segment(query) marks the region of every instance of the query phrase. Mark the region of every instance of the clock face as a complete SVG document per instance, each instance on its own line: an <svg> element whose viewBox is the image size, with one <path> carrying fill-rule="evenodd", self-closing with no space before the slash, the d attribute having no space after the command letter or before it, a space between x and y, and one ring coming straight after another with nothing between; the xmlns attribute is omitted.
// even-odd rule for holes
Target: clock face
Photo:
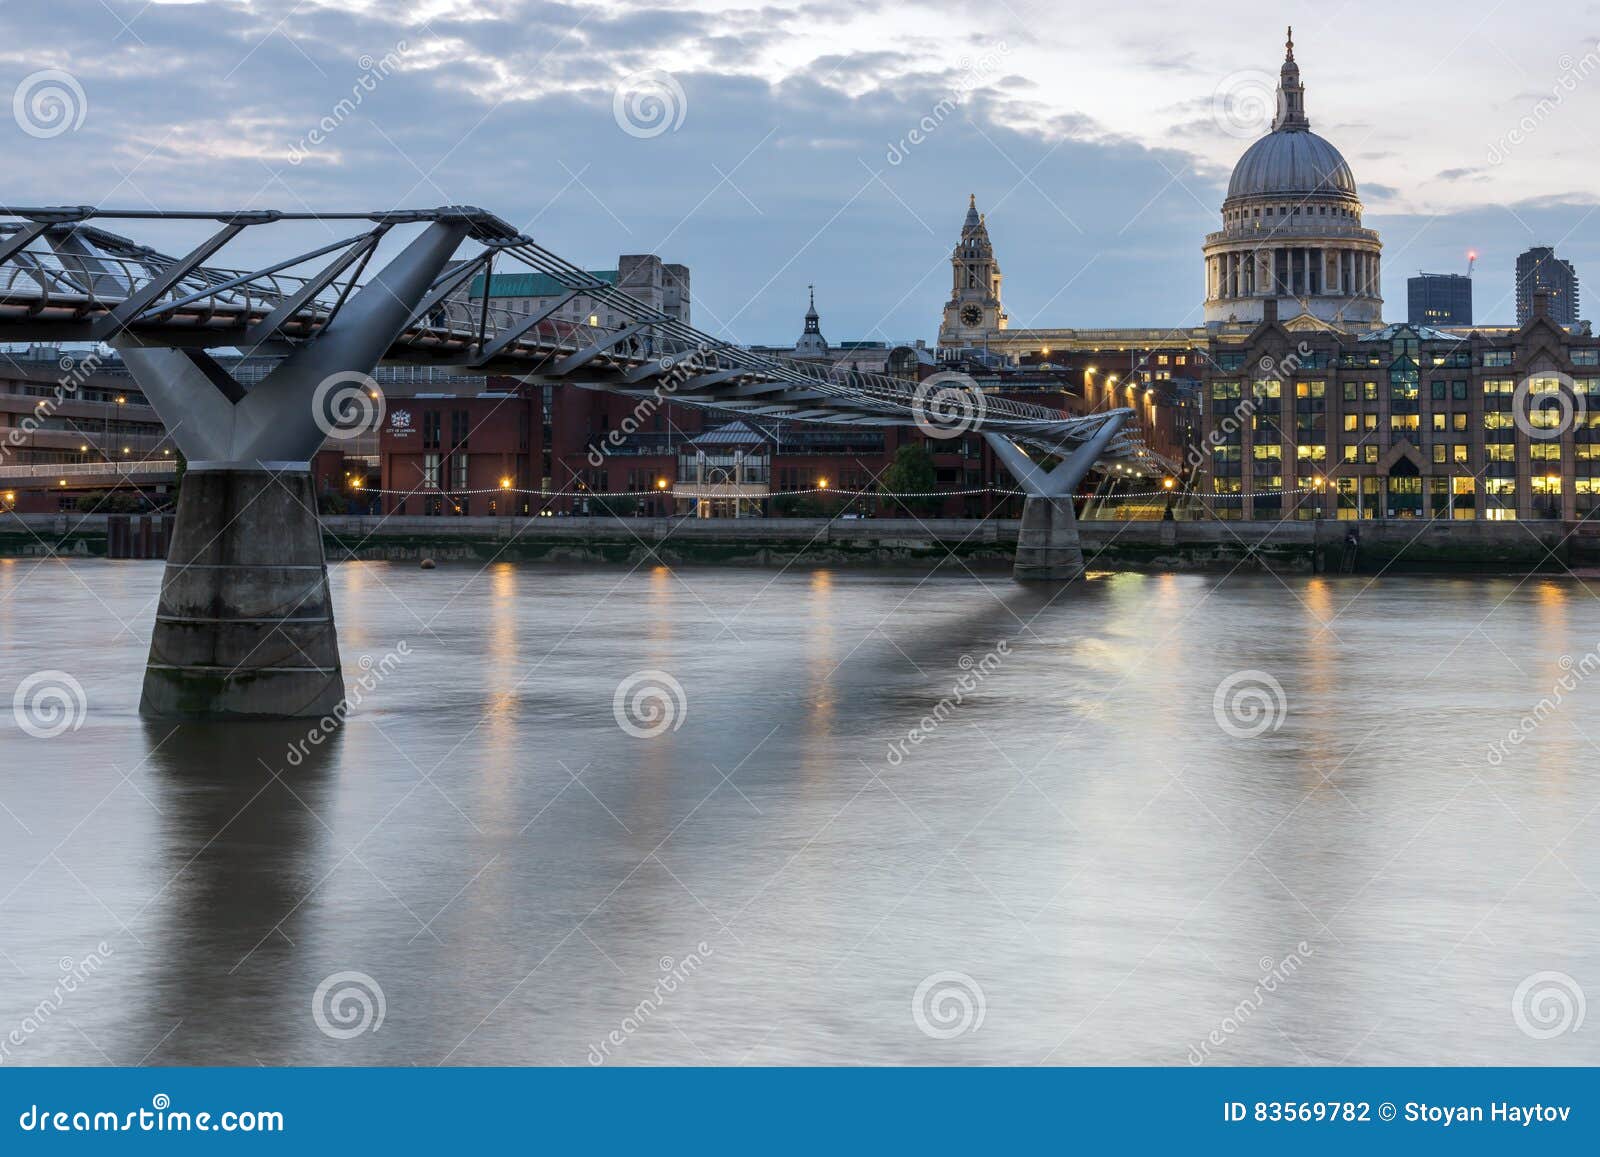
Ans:
<svg viewBox="0 0 1600 1157"><path fill-rule="evenodd" d="M978 327L982 322L984 316L979 306L969 304L963 308L960 314L960 318L963 324L968 327Z"/></svg>

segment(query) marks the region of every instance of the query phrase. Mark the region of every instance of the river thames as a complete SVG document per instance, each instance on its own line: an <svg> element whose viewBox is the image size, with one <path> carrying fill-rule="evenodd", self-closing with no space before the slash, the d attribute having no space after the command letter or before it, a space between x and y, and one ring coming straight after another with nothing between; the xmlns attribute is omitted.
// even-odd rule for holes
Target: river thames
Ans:
<svg viewBox="0 0 1600 1157"><path fill-rule="evenodd" d="M177 727L141 721L136 706L163 564L0 560L0 636L8 699L26 680L68 688L56 715L24 703L0 718L0 1028L5 1064L1553 1064L1600 1063L1600 1033L1577 1030L1584 990L1600 991L1600 632L1597 592L1574 580L1116 574L1056 592L1018 588L1005 576L875 570L637 569L343 563L330 568L347 682L366 683L345 727L325 735L304 723Z"/></svg>

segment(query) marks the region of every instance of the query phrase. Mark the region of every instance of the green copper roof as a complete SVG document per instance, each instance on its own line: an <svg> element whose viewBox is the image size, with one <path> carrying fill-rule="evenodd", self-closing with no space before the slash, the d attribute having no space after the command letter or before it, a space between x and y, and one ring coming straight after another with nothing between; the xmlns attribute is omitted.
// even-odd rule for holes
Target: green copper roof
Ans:
<svg viewBox="0 0 1600 1157"><path fill-rule="evenodd" d="M490 297L495 298L525 298L561 296L567 292L567 287L548 275L535 272L492 275L490 283ZM618 270L603 270L599 271L587 271L588 275L615 286L618 278ZM483 276L479 275L473 279L469 293L471 297L481 297L483 292Z"/></svg>

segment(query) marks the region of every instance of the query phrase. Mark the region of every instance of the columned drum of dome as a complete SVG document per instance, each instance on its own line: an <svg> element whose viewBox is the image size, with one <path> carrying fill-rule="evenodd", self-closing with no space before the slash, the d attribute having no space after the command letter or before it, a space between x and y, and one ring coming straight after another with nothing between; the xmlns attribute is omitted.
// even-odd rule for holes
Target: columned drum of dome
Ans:
<svg viewBox="0 0 1600 1157"><path fill-rule="evenodd" d="M1249 147L1236 164L1222 209L1223 228L1206 236L1204 247L1206 278L1205 322L1254 322L1262 319L1265 300L1276 299L1280 319L1309 315L1345 329L1366 329L1381 323L1380 242L1377 232L1362 227L1362 209L1353 172L1336 147L1310 130L1291 32L1278 88L1278 111L1269 133Z"/></svg>

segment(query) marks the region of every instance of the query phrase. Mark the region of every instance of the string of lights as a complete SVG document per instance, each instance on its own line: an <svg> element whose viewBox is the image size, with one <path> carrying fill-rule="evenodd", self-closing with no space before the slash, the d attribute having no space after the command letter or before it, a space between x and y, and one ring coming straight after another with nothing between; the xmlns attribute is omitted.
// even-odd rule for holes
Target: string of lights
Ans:
<svg viewBox="0 0 1600 1157"><path fill-rule="evenodd" d="M515 494L537 497L558 498L595 497L602 498L625 497L644 497L651 494L673 494L671 489L619 491L598 491L589 489L556 491L527 489L505 486L495 488L446 491L433 489L405 490L382 489L362 486L356 489L363 493L397 496L418 496L463 497L491 494ZM991 487L969 489L917 492L890 492L874 490L852 490L826 486L779 491L758 495L726 495L746 500L783 497L787 495L832 494L851 497L914 498L968 496L991 493L1012 496L1024 496L1024 491Z"/></svg>
<svg viewBox="0 0 1600 1157"><path fill-rule="evenodd" d="M640 498L655 493L672 495L671 489L619 491L572 490L564 491L537 490L503 486L497 488L444 491L432 489L400 490L360 487L362 493L401 497L434 496L451 498L498 494L513 494L533 497L556 498L594 497L599 498L633 497ZM827 494L851 497L870 497L899 499L957 497L993 494L1026 498L1026 491L994 487L918 492L893 492L874 490L852 490L833 487L815 487L781 491L760 495L725 495L750 500L798 495ZM1163 489L1105 496L1101 501L1114 502L1140 498L1159 498L1174 495L1174 490ZM1257 498L1314 493L1313 488L1304 488L1254 492L1251 496ZM1207 500L1243 499L1243 494L1194 494Z"/></svg>

